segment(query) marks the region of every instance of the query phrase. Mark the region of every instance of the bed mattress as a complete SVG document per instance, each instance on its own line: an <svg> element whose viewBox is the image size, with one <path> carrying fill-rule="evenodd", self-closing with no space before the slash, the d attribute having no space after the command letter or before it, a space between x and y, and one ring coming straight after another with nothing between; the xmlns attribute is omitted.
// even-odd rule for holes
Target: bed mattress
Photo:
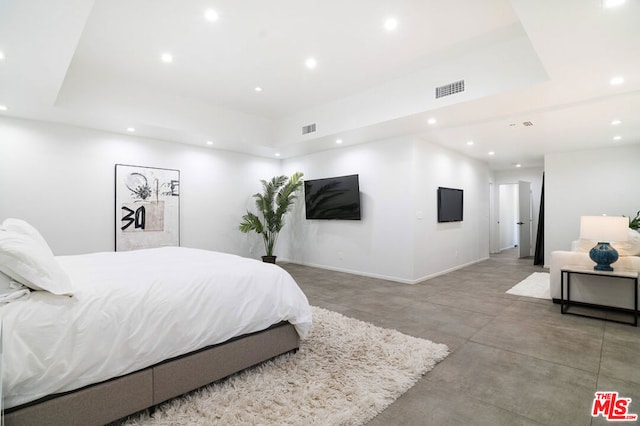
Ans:
<svg viewBox="0 0 640 426"><path fill-rule="evenodd" d="M62 256L55 258L72 280L74 297L52 295L43 291L34 291L28 300L0 306L3 323L3 375L4 409L16 406L50 394L72 390L145 368L167 359L177 356L245 334L261 330L281 321L291 322L303 339L311 326L311 311L306 297L289 274L278 266L228 254L188 248L166 247L125 252Z"/></svg>

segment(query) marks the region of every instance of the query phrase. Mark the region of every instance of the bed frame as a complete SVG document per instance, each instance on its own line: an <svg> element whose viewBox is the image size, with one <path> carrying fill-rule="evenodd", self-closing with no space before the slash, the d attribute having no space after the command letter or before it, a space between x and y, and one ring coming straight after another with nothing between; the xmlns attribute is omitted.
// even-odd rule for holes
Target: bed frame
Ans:
<svg viewBox="0 0 640 426"><path fill-rule="evenodd" d="M299 349L300 340L295 328L285 321L262 331L246 335L178 357L160 363L133 373L69 392L50 396L4 411L4 421L6 426L21 425L105 425L178 396L285 353Z"/></svg>

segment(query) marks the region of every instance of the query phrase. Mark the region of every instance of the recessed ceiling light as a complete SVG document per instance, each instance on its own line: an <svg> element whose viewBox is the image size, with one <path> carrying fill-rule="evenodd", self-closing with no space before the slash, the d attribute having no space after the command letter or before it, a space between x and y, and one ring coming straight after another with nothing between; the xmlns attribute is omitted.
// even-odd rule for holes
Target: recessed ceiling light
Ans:
<svg viewBox="0 0 640 426"><path fill-rule="evenodd" d="M275 152L275 156L277 157L280 157L281 155L281 154L277 152L276 154Z"/></svg>
<svg viewBox="0 0 640 426"><path fill-rule="evenodd" d="M305 66L310 69L312 69L316 68L317 64L316 58L310 57L308 58L307 58L305 62Z"/></svg>
<svg viewBox="0 0 640 426"><path fill-rule="evenodd" d="M617 135L613 137L613 140L616 141L623 139L622 138L621 136Z"/></svg>
<svg viewBox="0 0 640 426"><path fill-rule="evenodd" d="M337 144L342 144L343 140L342 142L342 139L338 139L334 142Z"/></svg>
<svg viewBox="0 0 640 426"><path fill-rule="evenodd" d="M263 88L259 86L257 86L253 89L257 92L262 92L263 90Z"/></svg>
<svg viewBox="0 0 640 426"><path fill-rule="evenodd" d="M470 146L474 145L474 141L471 141L471 140L466 143L469 147Z"/></svg>
<svg viewBox="0 0 640 426"><path fill-rule="evenodd" d="M619 85L624 83L624 78L620 76L616 76L618 77L614 77L610 80L610 84L613 85Z"/></svg>
<svg viewBox="0 0 640 426"><path fill-rule="evenodd" d="M495 152L493 151L489 151L488 154L490 156L494 156L495 154Z"/></svg>
<svg viewBox="0 0 640 426"><path fill-rule="evenodd" d="M0 52L0 60L4 60L5 59L5 55L1 50Z"/></svg>
<svg viewBox="0 0 640 426"><path fill-rule="evenodd" d="M611 121L611 125L617 125L621 124L621 120L617 119L615 119Z"/></svg>
<svg viewBox="0 0 640 426"><path fill-rule="evenodd" d="M216 10L212 9L208 9L207 11L206 9L204 16L206 20L213 22L218 20L219 16Z"/></svg>
<svg viewBox="0 0 640 426"><path fill-rule="evenodd" d="M602 3L603 8L607 8L606 9L610 8L614 8L620 6L625 3L626 0L603 0Z"/></svg>
<svg viewBox="0 0 640 426"><path fill-rule="evenodd" d="M398 24L397 20L395 18L391 17L389 18L387 18L384 23L384 26L387 31L392 31L396 29Z"/></svg>
<svg viewBox="0 0 640 426"><path fill-rule="evenodd" d="M135 128L133 127L127 127L126 131L127 130L129 132L135 132Z"/></svg>
<svg viewBox="0 0 640 426"><path fill-rule="evenodd" d="M436 118L432 117L428 119L427 122L430 125L436 124L437 121Z"/></svg>
<svg viewBox="0 0 640 426"><path fill-rule="evenodd" d="M4 105L0 105L0 111L7 111L8 109L8 107Z"/></svg>
<svg viewBox="0 0 640 426"><path fill-rule="evenodd" d="M213 145L213 141L209 140L207 140L206 143L208 145Z"/></svg>
<svg viewBox="0 0 640 426"><path fill-rule="evenodd" d="M161 56L161 60L165 63L171 63L173 60L173 56L169 53L163 53Z"/></svg>
<svg viewBox="0 0 640 426"><path fill-rule="evenodd" d="M518 163L516 164L515 165L516 168L520 168L521 166L522 165Z"/></svg>

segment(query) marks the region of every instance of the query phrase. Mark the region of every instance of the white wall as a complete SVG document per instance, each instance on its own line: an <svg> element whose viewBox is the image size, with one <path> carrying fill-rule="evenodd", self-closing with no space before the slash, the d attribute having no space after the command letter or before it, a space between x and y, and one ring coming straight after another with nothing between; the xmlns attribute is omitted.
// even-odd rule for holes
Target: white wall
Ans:
<svg viewBox="0 0 640 426"><path fill-rule="evenodd" d="M489 257L489 194L490 174L487 164L434 144L419 140L415 142L414 165L415 196L411 222L414 228L414 279L419 281L485 259ZM439 186L463 189L463 222L437 223L437 190Z"/></svg>
<svg viewBox="0 0 640 426"><path fill-rule="evenodd" d="M259 180L282 173L289 174L300 169L308 179L358 173L360 178L363 215L361 221L305 221L303 202L298 203L281 237L276 253L282 259L412 283L488 257L489 216L489 172L486 164L433 144L408 137L389 139L279 161L200 147L35 121L0 118L0 220L9 217L23 218L38 228L58 255L114 250L114 165L118 163L177 169L181 171L181 245L223 251L256 258L263 254L261 238L255 234L243 235L236 228L245 209L253 207L252 194L261 191ZM439 185L465 189L465 219L460 224L438 224L436 220L436 190Z"/></svg>
<svg viewBox="0 0 640 426"><path fill-rule="evenodd" d="M613 216L625 215L633 217L640 208L640 144L603 149L574 152L546 154L545 162L545 265L549 264L550 253L554 250L570 250L571 241L578 239L580 216L605 214Z"/></svg>
<svg viewBox="0 0 640 426"><path fill-rule="evenodd" d="M295 262L411 283L488 257L489 174L487 165L436 145L408 137L377 141L285 160L283 165L286 175L298 170L304 172L307 179L312 179L359 173L362 208L362 221L305 221L301 202L291 219L294 225L282 240L281 255ZM437 224L437 186L459 187L465 190L465 220L459 223Z"/></svg>
<svg viewBox="0 0 640 426"><path fill-rule="evenodd" d="M33 224L44 236L58 255L114 250L114 167L116 163L179 169L181 178L180 213L181 245L223 251L253 257L260 256L262 247L252 247L256 241L236 230L242 215L251 202L251 194L260 191L259 179L271 177L281 169L279 161L199 147L34 121L5 118L0 119L0 221L8 217L22 218Z"/></svg>
<svg viewBox="0 0 640 426"><path fill-rule="evenodd" d="M295 231L290 233L280 248L284 257L300 263L373 276L402 280L412 280L412 266L413 237L410 226L411 218L412 192L411 168L412 160L412 140L405 138L396 138L317 153L310 155L284 160L284 168L286 175L298 170L305 173L305 180L353 174L358 174L361 194L362 221L347 221L305 220L302 202L298 206L292 219Z"/></svg>

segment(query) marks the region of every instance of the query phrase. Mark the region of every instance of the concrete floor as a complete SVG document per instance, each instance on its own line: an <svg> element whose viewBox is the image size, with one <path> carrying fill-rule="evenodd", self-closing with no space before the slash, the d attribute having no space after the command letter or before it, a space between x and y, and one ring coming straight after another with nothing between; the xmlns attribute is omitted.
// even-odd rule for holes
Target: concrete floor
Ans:
<svg viewBox="0 0 640 426"><path fill-rule="evenodd" d="M311 304L414 336L449 345L451 354L382 413L372 420L368 425L600 425L609 423L603 417L591 418L591 410L595 391L617 391L621 397L633 398L628 412L640 415L640 328L593 319L561 314L559 306L545 300L507 295L506 291L533 272L546 272L543 268L532 265L532 259L517 259L514 252L509 250L488 260L415 285L409 285L291 264L281 264L293 276L307 295ZM639 421L630 423L616 423L640 425Z"/></svg>

